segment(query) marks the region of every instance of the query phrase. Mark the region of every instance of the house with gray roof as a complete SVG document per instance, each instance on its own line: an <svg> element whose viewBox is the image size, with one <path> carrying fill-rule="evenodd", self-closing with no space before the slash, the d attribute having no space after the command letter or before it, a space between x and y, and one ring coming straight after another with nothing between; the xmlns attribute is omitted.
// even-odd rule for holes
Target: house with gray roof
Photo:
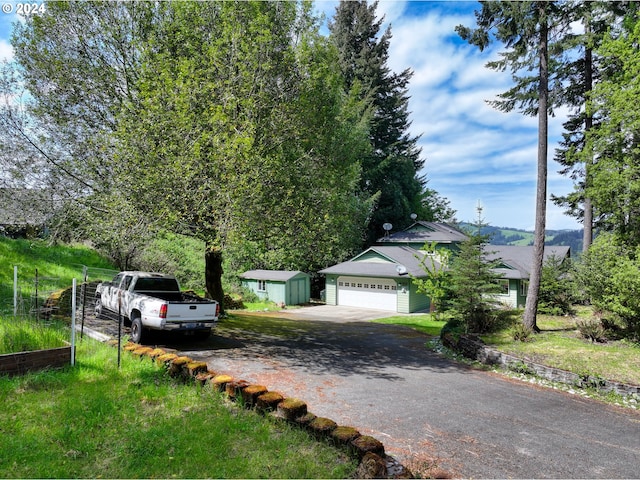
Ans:
<svg viewBox="0 0 640 480"><path fill-rule="evenodd" d="M455 254L460 243L468 237L455 227L442 223L418 221L403 231L388 235L378 240L376 244L349 260L319 271L326 276L325 299L327 304L372 308L401 313L411 313L430 309L430 298L418 292L411 278L427 278L425 269L442 268L436 250L444 248ZM524 307L533 259L533 246L498 246L488 245L487 250L487 260L502 259L496 271L502 274L503 293L496 296L498 301L513 308ZM563 259L569 257L569 247L549 247L545 247L545 259L553 255ZM435 244L435 251L424 251L425 244Z"/></svg>
<svg viewBox="0 0 640 480"><path fill-rule="evenodd" d="M494 270L502 275L502 293L495 295L498 301L513 308L523 308L526 303L530 275L533 265L533 246L504 246L488 245L486 249L487 253L486 257L487 261L497 261L501 264ZM563 261L570 258L570 246L545 246L543 259L545 263L550 257L555 257Z"/></svg>
<svg viewBox="0 0 640 480"><path fill-rule="evenodd" d="M348 261L330 267L318 272L326 275L326 304L372 308L402 313L409 313L429 309L431 300L426 296L418 293L411 277L421 278L427 275L421 264L431 265L424 260L428 253L403 245L398 246L373 246Z"/></svg>

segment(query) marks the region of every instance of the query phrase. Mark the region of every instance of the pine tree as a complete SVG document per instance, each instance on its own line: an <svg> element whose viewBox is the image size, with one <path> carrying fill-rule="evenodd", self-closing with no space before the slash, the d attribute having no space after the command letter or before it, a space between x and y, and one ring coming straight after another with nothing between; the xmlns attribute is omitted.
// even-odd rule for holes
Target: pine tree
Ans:
<svg viewBox="0 0 640 480"><path fill-rule="evenodd" d="M346 81L347 90L358 89L362 98L370 102L372 113L370 136L373 151L362 160L362 189L370 195L377 195L377 203L370 219L366 243L371 244L383 233L382 224L389 222L397 229L407 226L411 222L410 214L414 212L420 215L429 211L420 205L426 183L419 173L424 164L417 142L418 138L409 135L408 85L412 75L411 70L407 69L400 73L393 73L387 65L391 31L389 27L379 36L382 20L376 20L377 1L369 6L366 1L342 1L337 8L333 20L329 25L332 40L338 49L341 69Z"/></svg>
<svg viewBox="0 0 640 480"><path fill-rule="evenodd" d="M536 207L533 260L524 318L525 328L539 332L536 321L538 298L543 260L545 237L547 189L548 115L560 101L553 93L561 89L561 79L552 76L557 57L564 50L560 42L569 28L571 17L555 2L540 1L536 2L521 2L498 1L494 2L482 2L482 9L476 12L477 30L460 25L456 29L461 37L482 50L488 46L493 37L504 44L506 48L499 60L488 63L487 67L501 71L510 70L515 83L514 87L500 95L498 100L490 102L497 109L508 112L518 107L524 115L538 116L538 141ZM535 75L521 76L525 71L536 71Z"/></svg>
<svg viewBox="0 0 640 480"><path fill-rule="evenodd" d="M487 257L489 253L488 248L489 236L481 234L482 227L486 226L481 217L481 208L478 208L478 218L474 226L474 231L468 232L468 239L461 243L459 250L453 259L448 275L450 302L450 311L454 314L454 319L463 323L466 332L482 333L490 329L495 319L494 304L492 296L500 292L499 281L502 277L493 270L499 265L497 261L489 261Z"/></svg>

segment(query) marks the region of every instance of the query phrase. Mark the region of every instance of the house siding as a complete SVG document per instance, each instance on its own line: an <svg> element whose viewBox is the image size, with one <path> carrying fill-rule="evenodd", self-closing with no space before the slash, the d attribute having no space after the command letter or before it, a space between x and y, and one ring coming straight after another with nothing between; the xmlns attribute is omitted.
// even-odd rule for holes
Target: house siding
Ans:
<svg viewBox="0 0 640 480"><path fill-rule="evenodd" d="M337 275L329 275L329 273L326 277L325 288L325 303L329 305L337 305Z"/></svg>
<svg viewBox="0 0 640 480"><path fill-rule="evenodd" d="M509 279L509 294L497 294L493 297L499 302L512 308L516 308L518 304L518 292L519 282L513 279Z"/></svg>
<svg viewBox="0 0 640 480"><path fill-rule="evenodd" d="M301 273L292 278L287 281L267 280L262 280L266 283L264 291L258 291L258 279L242 279L242 286L254 292L260 299L272 301L276 303L283 303L287 305L293 305L307 303L310 299L310 280L307 275Z"/></svg>
<svg viewBox="0 0 640 480"><path fill-rule="evenodd" d="M412 281L410 285L411 290L410 301L410 311L407 313L411 313L430 309L431 303L430 299L427 295L417 292L417 287Z"/></svg>

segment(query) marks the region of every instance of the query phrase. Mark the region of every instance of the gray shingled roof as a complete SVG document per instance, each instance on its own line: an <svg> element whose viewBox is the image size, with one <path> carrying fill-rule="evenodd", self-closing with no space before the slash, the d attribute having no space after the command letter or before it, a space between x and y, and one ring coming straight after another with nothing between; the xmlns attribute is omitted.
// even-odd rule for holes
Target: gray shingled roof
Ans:
<svg viewBox="0 0 640 480"><path fill-rule="evenodd" d="M463 242L468 237L461 231L445 223L418 221L413 224L402 231L391 234L378 240L378 243L430 243L432 242L445 243Z"/></svg>
<svg viewBox="0 0 640 480"><path fill-rule="evenodd" d="M332 266L322 270L318 273L329 274L376 277L399 278L408 274L418 277L423 277L427 275L421 266L421 261L425 255L424 253L409 247L403 246L374 246L366 250L349 261ZM374 252L388 261L387 262L375 261L370 261L361 259L367 252ZM398 265L404 266L407 270L407 274L400 275L396 269ZM430 264L428 260L426 263L429 268Z"/></svg>
<svg viewBox="0 0 640 480"><path fill-rule="evenodd" d="M521 279L528 279L533 266L533 246L511 246L489 245L486 247L487 253L487 260L493 260L500 259L505 264L514 269L503 268L495 269L498 273L503 273L504 278ZM545 246L544 255L544 261L553 256L564 259L570 257L570 247L566 246Z"/></svg>
<svg viewBox="0 0 640 480"><path fill-rule="evenodd" d="M280 281L285 282L289 280L302 273L302 274L307 275L300 271L267 270L251 270L244 273L240 275L240 278L258 280L263 280Z"/></svg>

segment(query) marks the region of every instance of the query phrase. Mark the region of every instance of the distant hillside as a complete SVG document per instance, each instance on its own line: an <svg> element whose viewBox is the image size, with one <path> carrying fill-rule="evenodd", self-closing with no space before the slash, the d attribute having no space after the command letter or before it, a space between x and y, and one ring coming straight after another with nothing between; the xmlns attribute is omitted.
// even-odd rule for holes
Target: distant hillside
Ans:
<svg viewBox="0 0 640 480"><path fill-rule="evenodd" d="M534 233L530 231L505 227L485 226L482 230L482 234L490 235L490 244L497 245L517 245L524 246L533 244L533 239ZM546 245L570 246L572 255L575 255L582 251L583 237L583 230L547 230L546 235ZM471 224L465 223L460 223L461 229L474 228Z"/></svg>

